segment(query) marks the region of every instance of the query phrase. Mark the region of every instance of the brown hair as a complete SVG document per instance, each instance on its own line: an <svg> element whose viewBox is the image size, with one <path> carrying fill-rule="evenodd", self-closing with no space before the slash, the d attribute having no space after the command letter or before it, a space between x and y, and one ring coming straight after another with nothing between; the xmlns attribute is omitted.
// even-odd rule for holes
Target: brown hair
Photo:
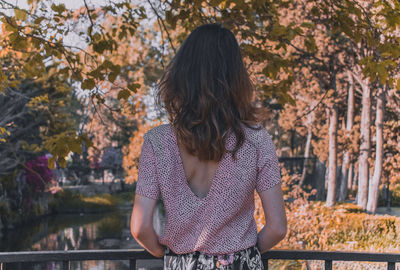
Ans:
<svg viewBox="0 0 400 270"><path fill-rule="evenodd" d="M250 126L265 121L265 110L256 107L253 103L254 88L244 64L238 43L233 33L219 24L206 24L194 29L182 44L174 57L167 67L158 84L158 90L156 102L160 107L162 101L169 116L169 120L173 126L179 142L184 145L189 153L196 156L201 160L209 160L220 161L225 151L232 153L232 158L236 161L236 153L244 143L245 135L241 123L252 129L260 129L264 126L254 127ZM234 132L237 140L234 149L230 151L225 148L226 136L230 129Z"/></svg>

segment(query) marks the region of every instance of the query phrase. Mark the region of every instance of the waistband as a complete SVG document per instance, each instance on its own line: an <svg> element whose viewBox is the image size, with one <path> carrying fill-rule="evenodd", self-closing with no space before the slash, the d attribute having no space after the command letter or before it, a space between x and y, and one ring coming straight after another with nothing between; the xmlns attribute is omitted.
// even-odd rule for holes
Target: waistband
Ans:
<svg viewBox="0 0 400 270"><path fill-rule="evenodd" d="M253 250L257 252L259 252L257 245L256 245L249 247L235 252L220 254L210 254L199 251L195 251L187 253L182 254L178 254L174 252L167 246L166 245L165 251L165 255L172 256L179 256L190 254L197 254L195 255L203 254L209 257L215 257L223 255L233 255L238 254L244 251L249 250Z"/></svg>

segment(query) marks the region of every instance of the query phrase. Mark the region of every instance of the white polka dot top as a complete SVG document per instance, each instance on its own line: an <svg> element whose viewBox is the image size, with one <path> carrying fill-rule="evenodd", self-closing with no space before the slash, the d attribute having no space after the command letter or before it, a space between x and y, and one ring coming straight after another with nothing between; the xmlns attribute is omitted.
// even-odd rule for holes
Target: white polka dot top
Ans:
<svg viewBox="0 0 400 270"><path fill-rule="evenodd" d="M180 254L198 251L212 255L232 253L256 245L257 241L257 228L254 217L254 191L261 192L271 188L281 182L281 177L275 148L270 135L265 128L258 130L253 130L243 125L246 137L243 145L237 152L237 162L232 159L231 153L226 152L221 159L210 189L206 197L201 198L195 195L187 183L175 133L171 124L163 124L146 131L139 160L138 177L135 193L156 200L161 195L166 211L166 220L164 232L159 237L160 244L167 246L176 253ZM232 150L236 144L234 133L229 133L226 148Z"/></svg>

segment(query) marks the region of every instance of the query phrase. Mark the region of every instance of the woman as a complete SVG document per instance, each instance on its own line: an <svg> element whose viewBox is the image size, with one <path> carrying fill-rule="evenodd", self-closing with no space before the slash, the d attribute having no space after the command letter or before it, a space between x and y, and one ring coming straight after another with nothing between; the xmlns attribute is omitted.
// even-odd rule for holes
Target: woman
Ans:
<svg viewBox="0 0 400 270"><path fill-rule="evenodd" d="M131 231L136 241L153 255L164 259L164 269L264 269L260 255L282 240L286 233L286 218L281 187L281 180L276 152L270 135L261 124L265 115L252 105L254 90L243 62L238 43L231 31L218 24L207 24L196 28L183 43L167 68L158 85L157 104L164 104L169 116L169 123L152 128L145 134L139 161L138 179L131 223ZM152 226L153 210L160 195L166 210L166 223L164 233L158 237ZM260 195L267 223L258 234L254 216L254 190Z"/></svg>

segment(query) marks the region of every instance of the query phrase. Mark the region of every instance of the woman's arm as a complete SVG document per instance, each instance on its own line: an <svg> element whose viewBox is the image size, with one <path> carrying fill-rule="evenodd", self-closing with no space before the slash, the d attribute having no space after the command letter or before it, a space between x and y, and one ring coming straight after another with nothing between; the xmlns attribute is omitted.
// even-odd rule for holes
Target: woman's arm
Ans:
<svg viewBox="0 0 400 270"><path fill-rule="evenodd" d="M162 258L164 255L165 250L165 246L161 245L158 240L158 236L154 229L153 224L153 214L154 210L157 200L145 197L135 193L135 199L131 217L131 232L136 241L155 257Z"/></svg>
<svg viewBox="0 0 400 270"><path fill-rule="evenodd" d="M287 222L283 199L283 193L281 188L281 184L278 184L273 187L259 193L261 199L265 217L266 223L262 230L258 234L257 246L261 253L266 252L278 243L285 237L287 230Z"/></svg>

